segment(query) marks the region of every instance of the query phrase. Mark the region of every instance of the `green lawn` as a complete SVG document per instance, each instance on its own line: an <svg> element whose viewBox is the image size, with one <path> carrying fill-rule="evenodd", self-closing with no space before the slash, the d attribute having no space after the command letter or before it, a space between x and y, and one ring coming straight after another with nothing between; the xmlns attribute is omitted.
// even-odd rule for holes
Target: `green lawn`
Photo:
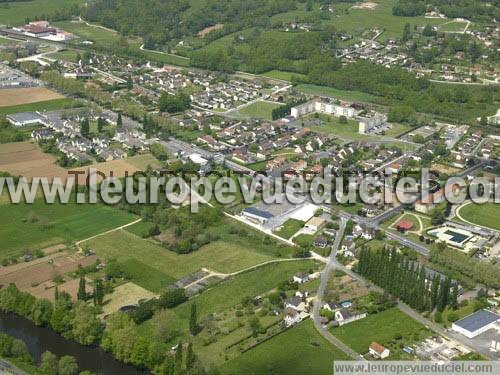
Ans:
<svg viewBox="0 0 500 375"><path fill-rule="evenodd" d="M5 204L0 207L0 255L5 256L15 254L25 249L36 249L67 241L81 240L96 234L101 233L133 221L137 217L123 211L101 205L81 205L73 202L66 204L46 204L43 199L37 199L32 205L26 204Z"/></svg>
<svg viewBox="0 0 500 375"><path fill-rule="evenodd" d="M255 118L260 118L268 120L272 120L272 110L281 106L283 104L260 101L258 101L242 108L238 111L241 115L250 117Z"/></svg>
<svg viewBox="0 0 500 375"><path fill-rule="evenodd" d="M478 225L483 226L494 229L500 231L500 205L490 202L492 203L480 204L476 204L472 203L465 206L460 209L459 213L465 220Z"/></svg>
<svg viewBox="0 0 500 375"><path fill-rule="evenodd" d="M369 136L358 133L358 123L352 120L348 120L347 123L343 124L340 121L338 117L322 115L321 117L325 122L325 124L317 126L311 126L310 129L316 132L334 135L346 140L357 140L373 138L373 136Z"/></svg>
<svg viewBox="0 0 500 375"><path fill-rule="evenodd" d="M142 221L125 228L126 231L136 235L142 238L149 237L149 232L150 230L153 226L153 224L149 222Z"/></svg>
<svg viewBox="0 0 500 375"><path fill-rule="evenodd" d="M399 343L404 343L404 345L409 345L417 342L432 334L428 329L396 308L391 308L380 313L369 316L361 320L339 327L331 329L331 333L360 354L364 354L368 352L368 348L371 343L375 341L385 346L391 350L391 359L398 359L402 354L402 348L399 348ZM396 339L399 334L402 338Z"/></svg>
<svg viewBox="0 0 500 375"><path fill-rule="evenodd" d="M291 237L299 230L303 227L305 223L302 221L294 219L289 219L282 225L281 229L275 232L275 233L283 238L288 239Z"/></svg>
<svg viewBox="0 0 500 375"><path fill-rule="evenodd" d="M466 22L456 21L451 21L453 22L443 24L439 26L438 30L442 32L462 32L464 31L467 24Z"/></svg>
<svg viewBox="0 0 500 375"><path fill-rule="evenodd" d="M51 54L45 56L51 58L58 60L63 60L72 62L76 62L77 56L77 52L74 50L64 50Z"/></svg>
<svg viewBox="0 0 500 375"><path fill-rule="evenodd" d="M296 374L332 374L333 360L349 360L347 356L320 336L315 329L312 321L309 319L244 353L239 357L229 361L220 368L221 374L285 374L289 375Z"/></svg>
<svg viewBox="0 0 500 375"><path fill-rule="evenodd" d="M33 1L1 3L0 8L0 24L11 25L21 25L25 23L27 17L33 19L37 16L39 17L43 14L50 15L61 9L63 7L68 7L76 4L80 5L85 2L82 0L31 0Z"/></svg>
<svg viewBox="0 0 500 375"><path fill-rule="evenodd" d="M261 74L261 76L267 77L273 79L288 81L291 81L292 77L306 78L305 77L305 75L298 73L283 71L276 70L272 70Z"/></svg>
<svg viewBox="0 0 500 375"><path fill-rule="evenodd" d="M50 111L60 109L70 108L77 107L81 106L80 102L73 99L67 98L62 98L60 99L55 99L51 100L25 104L13 106L0 107L0 117L6 116L6 115L14 113L34 111Z"/></svg>
<svg viewBox="0 0 500 375"><path fill-rule="evenodd" d="M144 288L153 292L160 293L168 286L174 283L176 279L168 276L154 268L138 260L131 258L119 263L127 278L131 281Z"/></svg>

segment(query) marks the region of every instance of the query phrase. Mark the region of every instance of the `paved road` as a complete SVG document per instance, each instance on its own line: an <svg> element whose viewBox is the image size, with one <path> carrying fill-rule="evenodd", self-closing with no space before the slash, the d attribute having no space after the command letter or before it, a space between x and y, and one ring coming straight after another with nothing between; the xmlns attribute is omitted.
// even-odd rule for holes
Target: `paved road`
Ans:
<svg viewBox="0 0 500 375"><path fill-rule="evenodd" d="M332 250L327 264L321 275L321 279L313 309L313 315L312 315L315 327L324 338L337 347L350 357L356 360L364 360L364 358L330 333L328 329L324 328L320 322L320 309L323 303L322 299L325 292L329 277L331 271L336 268L336 255L341 243L347 222L348 221L342 218L339 230L336 238L332 247Z"/></svg>

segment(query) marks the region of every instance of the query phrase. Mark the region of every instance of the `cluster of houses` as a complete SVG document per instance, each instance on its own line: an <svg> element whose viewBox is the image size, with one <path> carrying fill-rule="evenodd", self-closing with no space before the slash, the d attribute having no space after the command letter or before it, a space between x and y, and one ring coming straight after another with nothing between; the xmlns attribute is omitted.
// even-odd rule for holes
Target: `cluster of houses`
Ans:
<svg viewBox="0 0 500 375"><path fill-rule="evenodd" d="M44 126L33 130L31 136L38 142L42 142L55 139L55 145L59 151L66 155L70 159L83 163L90 161L89 154L95 155L98 160L105 161L127 158L126 150L134 150L138 152L143 152L149 150L150 142L142 131L134 128L125 128L116 130L113 139L103 135L96 135L86 138L81 133L81 122L85 119L92 121L96 121L100 118L105 120L108 124L115 125L117 117L112 114L103 113L91 115L87 114L77 114L67 117L58 111L45 113L31 112L19 113L8 115L7 119L12 125L19 127L38 124ZM119 147L113 146L119 143Z"/></svg>
<svg viewBox="0 0 500 375"><path fill-rule="evenodd" d="M394 39L389 39L385 45L375 40L362 40L347 47L338 49L337 54L342 60L343 64L349 64L360 60L364 60L387 67L398 66L406 66L411 62L411 58L406 53L401 51L396 40Z"/></svg>
<svg viewBox="0 0 500 375"><path fill-rule="evenodd" d="M36 87L40 85L39 82L28 75L16 69L13 69L8 66L4 64L0 63L0 89L5 88L21 88Z"/></svg>

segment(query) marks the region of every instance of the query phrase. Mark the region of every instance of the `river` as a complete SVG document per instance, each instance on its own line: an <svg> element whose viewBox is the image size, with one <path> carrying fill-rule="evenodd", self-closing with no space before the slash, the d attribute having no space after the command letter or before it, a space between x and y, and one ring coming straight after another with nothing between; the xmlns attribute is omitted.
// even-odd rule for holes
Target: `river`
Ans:
<svg viewBox="0 0 500 375"><path fill-rule="evenodd" d="M144 374L144 373L115 359L112 355L106 352L99 347L90 347L81 345L71 340L67 340L50 329L42 327L38 327L26 318L13 314L0 312L0 331L25 342L29 351L33 356L37 364L39 363L42 353L46 351L50 351L59 357L66 355L74 356L77 361L79 366L79 371L88 370L95 373L105 375L129 375Z"/></svg>

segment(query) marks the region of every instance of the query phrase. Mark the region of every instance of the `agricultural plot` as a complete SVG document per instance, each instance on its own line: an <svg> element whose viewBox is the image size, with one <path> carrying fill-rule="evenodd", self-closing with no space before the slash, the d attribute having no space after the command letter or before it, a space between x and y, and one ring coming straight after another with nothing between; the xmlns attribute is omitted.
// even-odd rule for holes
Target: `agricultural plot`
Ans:
<svg viewBox="0 0 500 375"><path fill-rule="evenodd" d="M324 374L332 373L333 360L345 360L349 359L345 354L329 343L319 335L315 329L311 320L306 320L298 325L264 342L236 358L229 361L219 369L222 374Z"/></svg>
<svg viewBox="0 0 500 375"><path fill-rule="evenodd" d="M372 342L377 342L391 350L391 354L389 358L394 360L403 357L402 347L416 343L431 335L431 331L396 308L392 308L349 324L331 329L331 333L358 353L363 354L367 353L369 347Z"/></svg>
<svg viewBox="0 0 500 375"><path fill-rule="evenodd" d="M0 90L0 107L7 107L40 102L55 100L64 98L63 96L53 91L43 87L34 87L30 88L26 88L4 89Z"/></svg>
<svg viewBox="0 0 500 375"><path fill-rule="evenodd" d="M21 25L25 23L27 18L33 19L38 16L39 17L42 10L44 14L52 14L64 7L75 5L80 5L85 2L82 0L34 0L30 1L7 2L7 5L4 1L0 9L0 24L13 26L14 25Z"/></svg>
<svg viewBox="0 0 500 375"><path fill-rule="evenodd" d="M36 199L33 204L3 204L0 213L0 255L4 257L16 254L26 249L37 249L64 242L81 240L131 222L136 218L129 213L101 205L80 205L72 201L67 204L46 204L43 199Z"/></svg>
<svg viewBox="0 0 500 375"><path fill-rule="evenodd" d="M137 304L141 300L148 300L158 296L157 295L131 282L128 282L115 288L111 294L107 294L104 299L103 310L104 315L108 315L117 311L124 306L133 305Z"/></svg>
<svg viewBox="0 0 500 375"><path fill-rule="evenodd" d="M261 74L261 76L273 79L285 81L291 81L293 77L304 78L305 78L305 75L298 73L283 71L275 70L271 70L273 71L266 72Z"/></svg>
<svg viewBox="0 0 500 375"><path fill-rule="evenodd" d="M48 178L59 177L63 178L67 176L67 172L64 168L60 167L55 164L55 157L51 155L43 153L38 146L29 142L4 143L0 149L0 171L8 172L12 175L17 176L25 176L29 181L33 177L46 177Z"/></svg>
<svg viewBox="0 0 500 375"><path fill-rule="evenodd" d="M60 109L81 107L80 102L73 99L67 98L63 98L61 99L57 99L35 102L37 103L31 103L16 105L6 106L4 107L0 106L0 118L1 118L9 114L22 112L45 111L50 111Z"/></svg>

